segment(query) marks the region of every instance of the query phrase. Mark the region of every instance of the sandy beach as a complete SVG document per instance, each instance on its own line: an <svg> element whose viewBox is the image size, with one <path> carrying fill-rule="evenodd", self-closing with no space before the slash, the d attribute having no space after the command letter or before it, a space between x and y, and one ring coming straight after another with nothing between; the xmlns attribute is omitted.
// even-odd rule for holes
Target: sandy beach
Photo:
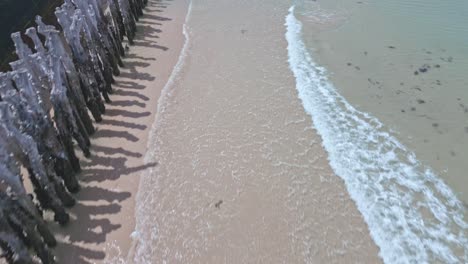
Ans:
<svg viewBox="0 0 468 264"><path fill-rule="evenodd" d="M185 1L160 1L152 0L145 9L144 16L139 19L135 46L131 46L124 61L125 65L114 85L115 92L111 97L112 103L108 105L102 123L96 125L97 131L92 140L91 159L81 157L83 170L79 177L83 188L76 197L78 204L71 209L72 221L65 227L52 226L60 242L55 250L59 263L123 263L131 244L130 236L134 229L135 221L134 216L135 198L139 182L139 176L142 171L158 166L157 162L144 163L143 158L146 152L148 133L155 116L159 96L177 60L183 44L182 26L188 5Z"/></svg>
<svg viewBox="0 0 468 264"><path fill-rule="evenodd" d="M305 67L303 62L312 63L312 59L298 54L297 25L290 3L217 0L200 2L152 0L139 22L135 46L131 47L120 76L116 78L115 93L104 118L93 138L92 158L83 160L82 190L77 197L78 205L72 209L73 221L65 228L54 228L61 242L56 251L60 263L377 263L405 259L424 259L425 250L418 248L424 243L406 239L398 227L411 231L419 214L410 207L403 210L409 214L394 214L405 202L397 202L398 207L390 202L402 196L391 182L375 181L368 175L384 176L385 162L365 173L366 159L353 155L353 147L361 141L343 141L344 135L358 134L359 125L351 124L342 136L337 129L356 117L340 118L354 111L340 111L340 107L347 104L341 97L326 97L333 93L320 67ZM459 233L454 249L458 257L462 255L463 233ZM392 239L415 243L413 247L404 248L392 243ZM404 175L396 187L406 186L406 173L397 171L389 176ZM447 210L453 214L458 226L458 206ZM389 137L385 144L400 144ZM443 184L427 176L441 188ZM393 225L384 224L402 218ZM385 187L398 192L386 192ZM400 161L400 166L411 164Z"/></svg>
<svg viewBox="0 0 468 264"><path fill-rule="evenodd" d="M408 14L405 1L359 2L345 0L320 2L316 1L149 0L139 1L77 2L55 9L63 36L37 19L37 31L46 37L46 50L33 27L25 32L34 44L34 52L18 33L11 34L19 60L12 64L13 71L1 74L1 157L4 161L1 177L1 263L66 263L138 264L165 263L466 263L468 258L464 165L468 110L463 65L467 66L465 41L459 36L466 17L453 15L458 4L439 6L439 1L413 1L427 10ZM439 11L454 20L424 33L412 22L394 21L394 14L423 25L446 23ZM123 49L118 42L125 31L125 57L120 61ZM441 42L425 48L427 37ZM87 116L88 110L99 123L93 123ZM382 44L389 35L395 43ZM78 150L79 165L72 147ZM101 96L106 99L105 114ZM76 186L75 173L82 189Z"/></svg>
<svg viewBox="0 0 468 264"><path fill-rule="evenodd" d="M331 170L320 138L312 127L311 121L302 108L295 89L295 79L288 68L284 21L277 18L287 16L288 4L225 0L221 1L194 2L187 22L188 49L182 65L162 98L159 112L151 134L146 162L158 162L158 166L150 168L143 173L137 200L136 229L134 236L134 248L127 263L379 263L378 251L358 210L347 194L344 184Z"/></svg>

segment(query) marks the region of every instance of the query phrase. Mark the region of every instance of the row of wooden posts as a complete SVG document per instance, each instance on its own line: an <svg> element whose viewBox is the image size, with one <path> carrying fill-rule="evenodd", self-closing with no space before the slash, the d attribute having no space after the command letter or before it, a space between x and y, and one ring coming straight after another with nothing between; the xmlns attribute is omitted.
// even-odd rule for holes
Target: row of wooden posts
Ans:
<svg viewBox="0 0 468 264"><path fill-rule="evenodd" d="M123 66L121 58L126 54L122 42L125 35L129 43L133 44L138 17L142 15L143 7L147 4L147 0L65 0L64 4L56 8L55 14L61 29L45 24L39 16L35 20L37 27L28 28L23 35L18 32L11 35L19 60L10 63L12 71L0 73L0 245L2 256L10 263L54 263L55 259L50 250L57 242L43 218L44 211L52 211L55 221L62 225L68 224L69 218L66 208L75 205L75 200L71 194L79 191L80 187L76 176L81 169L76 153L75 143L86 157L90 155L90 137L95 131L93 120L100 122L105 111L105 102L109 102L115 75L119 75L119 66ZM23 182L22 171L29 176L33 192L28 194ZM30 48L22 39L28 37L35 48Z"/></svg>

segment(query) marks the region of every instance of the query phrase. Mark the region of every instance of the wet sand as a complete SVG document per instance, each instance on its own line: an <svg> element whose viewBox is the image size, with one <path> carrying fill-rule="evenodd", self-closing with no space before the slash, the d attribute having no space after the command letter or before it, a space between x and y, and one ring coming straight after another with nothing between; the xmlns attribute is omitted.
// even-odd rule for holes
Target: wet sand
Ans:
<svg viewBox="0 0 468 264"><path fill-rule="evenodd" d="M150 0L138 24L138 30L134 46L131 46L124 61L125 65L114 86L115 93L111 97L112 103L108 105L102 123L96 125L97 131L92 138L92 155L90 159L81 158L83 171L79 177L83 188L76 197L77 205L71 209L72 221L65 227L52 226L60 242L55 251L59 263L124 263L131 244L130 236L135 227L135 198L139 182L139 176L141 172L157 166L157 162L144 162L143 158L146 152L148 133L155 116L159 96L176 62L183 44L182 25L188 6L186 1L164 1Z"/></svg>
<svg viewBox="0 0 468 264"><path fill-rule="evenodd" d="M239 1L218 0L194 2L187 26L188 40L187 55L179 72L162 96L157 117L152 129L149 150L144 161L159 164L143 172L137 199L136 225L133 247L126 263L379 263L378 249L370 237L368 229L354 203L350 198L341 179L333 174L318 136L297 95L294 78L288 67L284 21L289 5L280 1Z"/></svg>

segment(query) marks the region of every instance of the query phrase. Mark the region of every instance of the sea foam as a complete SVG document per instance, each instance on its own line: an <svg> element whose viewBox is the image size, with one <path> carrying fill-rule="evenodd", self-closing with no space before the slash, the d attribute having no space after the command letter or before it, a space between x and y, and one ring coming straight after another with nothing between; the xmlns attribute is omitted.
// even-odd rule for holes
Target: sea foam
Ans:
<svg viewBox="0 0 468 264"><path fill-rule="evenodd" d="M154 248L151 243L158 237L158 225L152 221L150 214L147 213L147 199L152 199L150 192L146 187L153 188L153 186L147 186L147 180L152 177L155 170L151 169L148 171L144 171L141 175L136 201L136 208L135 212L136 226L130 237L132 238L132 243L131 248L126 258L126 263L148 263L152 262L149 260L154 253ZM184 39L184 43L179 55L178 59L165 85L161 91L161 94L158 100L157 109L154 120L149 132L149 136L147 146L147 150L144 157L145 164L156 162L155 157L158 147L157 137L158 133L158 129L162 127L161 123L163 119L162 117L170 103L170 99L173 93L174 85L181 72L190 53L190 46L191 34L188 24L192 12L193 2L190 0L187 12L182 29Z"/></svg>
<svg viewBox="0 0 468 264"><path fill-rule="evenodd" d="M418 161L414 153L409 150L392 135L386 131L382 123L374 117L356 109L339 94L328 79L326 70L314 62L302 39L302 23L294 16L294 6L290 8L286 19L289 65L296 79L296 88L305 110L312 118L314 126L322 138L324 147L328 153L330 165L336 174L344 180L348 191L368 225L371 236L380 249L380 255L385 263L424 263L436 261L446 263L468 263L467 224L464 219L464 207L451 190L431 169L424 166Z"/></svg>

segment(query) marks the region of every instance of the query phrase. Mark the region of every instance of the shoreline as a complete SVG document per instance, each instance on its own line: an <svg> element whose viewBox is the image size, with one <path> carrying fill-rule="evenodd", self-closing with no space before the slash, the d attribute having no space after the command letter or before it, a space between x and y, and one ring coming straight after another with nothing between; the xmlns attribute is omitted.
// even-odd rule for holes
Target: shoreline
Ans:
<svg viewBox="0 0 468 264"><path fill-rule="evenodd" d="M347 192L343 181L333 174L319 136L314 129L297 96L294 76L288 68L284 21L277 18L286 16L289 5L272 3L232 2L221 0L221 2L194 2L189 24L190 38L190 54L170 91L170 99L158 119L150 144L149 161L158 161L159 165L144 172L141 179L135 238L137 242L130 263L158 263L162 262L189 263L277 263L346 262L379 263L378 248L372 240L362 217ZM252 19L239 20L239 14Z"/></svg>
<svg viewBox="0 0 468 264"><path fill-rule="evenodd" d="M336 91L333 83L328 80L327 69L317 65L304 44L303 24L296 18L293 5L290 10L287 20L290 66L298 82L297 89L306 111L311 117L328 155L331 167L345 183L348 191L366 222L373 239L380 249L380 255L385 262L428 262L428 255L433 255L434 261L449 262L454 259L462 257L463 246L467 243L463 233L464 224L463 219L463 206L449 187L432 171L417 161L414 154L384 129L384 125L370 114L358 110L350 104ZM447 218L443 222L422 212L421 208L443 215ZM434 226L440 233L432 233L428 226ZM451 246L441 251L439 243ZM368 146L376 143L380 147L374 148ZM413 204L418 204L419 208L414 208ZM404 248L394 245L406 245ZM421 195L420 190L425 190Z"/></svg>
<svg viewBox="0 0 468 264"><path fill-rule="evenodd" d="M183 46L179 54L177 62L174 66L172 71L163 88L157 102L157 110L155 114L154 121L151 126L147 141L147 149L151 149L151 144L154 140L159 125L158 118L164 112L173 91L171 88L173 87L183 67L190 48L190 34L187 30L187 24L191 14L192 4L192 0L188 0L189 3L185 17L185 20L182 26L182 31L184 39ZM135 258L135 250L138 245L138 222L135 223L135 231L131 233L132 242L126 258L126 263L131 263L131 259ZM138 186L138 190L136 196L136 204L141 198L141 194L140 190L142 187L142 182L140 179ZM153 159L151 151L147 151L144 157L144 162L149 162ZM137 208L134 212L135 218L138 218L138 213ZM140 176L145 174L142 172Z"/></svg>
<svg viewBox="0 0 468 264"><path fill-rule="evenodd" d="M337 91L326 68L317 64L305 41L302 22L295 15L294 8L279 2L233 2L226 0L194 2L190 0L150 0L137 22L137 35L129 35L132 46L125 48L124 66L118 68L110 103L106 103L101 122L94 124L90 152L80 144L83 153L77 151L82 170L77 176L82 190L73 195L74 206L66 210L70 220L54 223L52 212L46 211L44 217L59 244L52 251L58 263L285 263L374 263L404 261L428 261L433 256L448 262L465 254L464 206L438 176L415 159L415 155L382 127L383 123L365 112L360 112ZM454 246L445 252L438 248L440 244ZM0 213L11 218L8 210ZM370 142L380 147L368 148ZM277 19L286 16L286 23Z"/></svg>
<svg viewBox="0 0 468 264"><path fill-rule="evenodd" d="M157 162L147 163L143 161L147 148L148 135L156 114L158 101L161 91L167 82L178 59L183 43L182 26L188 4L184 1L150 1L137 23L137 33L134 40L135 44L131 46L124 60L124 66L114 85L115 93L111 96L112 103L108 104L102 122L96 125L97 132L92 137L91 157L87 159L81 156L83 169L79 177L83 189L76 195L77 205L69 210L72 218L68 226L62 227L52 224L51 226L59 242L55 250L58 262L66 260L71 263L124 263L131 246L131 235L135 226L135 200L140 180L140 174L147 169L157 166Z"/></svg>

